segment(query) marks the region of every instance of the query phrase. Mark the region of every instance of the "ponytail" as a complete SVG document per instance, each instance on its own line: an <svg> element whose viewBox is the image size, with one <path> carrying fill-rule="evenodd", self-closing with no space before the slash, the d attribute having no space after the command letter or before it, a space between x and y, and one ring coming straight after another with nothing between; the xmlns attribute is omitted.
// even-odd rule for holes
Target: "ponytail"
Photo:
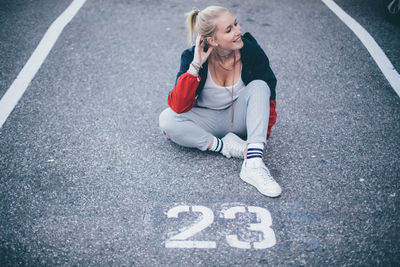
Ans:
<svg viewBox="0 0 400 267"><path fill-rule="evenodd" d="M193 44L193 36L194 30L196 23L196 19L199 12L199 10L193 10L186 14L187 18L187 26L189 30L188 41L190 46L191 45Z"/></svg>
<svg viewBox="0 0 400 267"><path fill-rule="evenodd" d="M219 6L209 6L201 11L197 10L192 10L186 14L187 18L186 24L189 30L188 41L189 45L193 45L193 37L195 28L197 32L202 35L203 38L212 37L217 29L216 19L221 13L226 12L230 12L229 10L223 7Z"/></svg>

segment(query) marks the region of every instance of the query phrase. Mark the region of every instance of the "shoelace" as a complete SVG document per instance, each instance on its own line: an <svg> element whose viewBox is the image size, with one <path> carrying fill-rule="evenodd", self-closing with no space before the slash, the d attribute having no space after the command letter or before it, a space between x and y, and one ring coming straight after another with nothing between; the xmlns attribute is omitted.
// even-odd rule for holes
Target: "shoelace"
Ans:
<svg viewBox="0 0 400 267"><path fill-rule="evenodd" d="M260 176L265 177L265 182L270 181L275 181L273 177L271 175L268 168L264 166L261 166L256 169L257 174L260 174Z"/></svg>

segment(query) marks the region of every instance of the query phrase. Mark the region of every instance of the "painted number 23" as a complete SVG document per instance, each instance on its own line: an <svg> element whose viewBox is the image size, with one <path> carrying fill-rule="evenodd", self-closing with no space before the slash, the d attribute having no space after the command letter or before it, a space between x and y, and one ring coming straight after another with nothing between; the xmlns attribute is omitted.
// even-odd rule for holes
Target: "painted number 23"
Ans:
<svg viewBox="0 0 400 267"><path fill-rule="evenodd" d="M251 206L247 207L247 211L245 206L234 206L236 207L231 207L221 212L222 218L229 219L235 219L238 213L244 213L248 212L256 214L257 222L248 224L247 229L251 231L257 231L263 233L263 240L255 242L249 242L240 240L236 234L226 235L226 242L232 247L244 249L265 249L274 246L276 242L274 231L271 229L272 219L269 211L261 207ZM199 221L193 224L167 240L165 244L166 248L216 248L216 242L212 241L201 241L187 240L191 237L209 227L214 222L214 213L210 208L203 206L191 206L182 205L171 208L167 213L167 218L178 218L179 213L188 213L193 212L202 214Z"/></svg>

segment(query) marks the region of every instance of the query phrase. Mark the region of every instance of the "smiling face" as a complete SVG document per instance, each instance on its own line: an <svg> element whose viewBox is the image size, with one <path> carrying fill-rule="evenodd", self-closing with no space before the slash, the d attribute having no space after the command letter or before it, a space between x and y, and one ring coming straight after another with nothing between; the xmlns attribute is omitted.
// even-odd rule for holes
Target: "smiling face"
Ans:
<svg viewBox="0 0 400 267"><path fill-rule="evenodd" d="M236 17L230 12L223 12L216 18L216 22L217 28L213 38L209 37L207 41L212 45L218 44L218 48L220 49L233 50L237 50L243 48L243 42L241 38L242 31Z"/></svg>

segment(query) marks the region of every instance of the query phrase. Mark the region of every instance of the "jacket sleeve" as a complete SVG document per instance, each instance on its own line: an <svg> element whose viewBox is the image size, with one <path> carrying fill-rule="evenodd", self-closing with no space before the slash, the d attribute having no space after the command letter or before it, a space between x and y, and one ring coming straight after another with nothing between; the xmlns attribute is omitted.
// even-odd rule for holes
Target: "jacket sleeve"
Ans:
<svg viewBox="0 0 400 267"><path fill-rule="evenodd" d="M270 88L271 92L271 99L275 99L276 96L275 91L277 81L275 76L270 66L268 58L264 51L258 43L256 39L248 32L246 32L243 37L248 40L253 44L254 54L252 52L252 56L254 59L251 64L254 72L254 76L265 81Z"/></svg>
<svg viewBox="0 0 400 267"><path fill-rule="evenodd" d="M277 80L270 66L268 57L267 57L265 53L260 46L258 46L259 48L257 52L257 54L255 68L256 77L260 77L262 80L266 81L271 91L271 99L275 99L276 95L275 91L277 82Z"/></svg>
<svg viewBox="0 0 400 267"><path fill-rule="evenodd" d="M268 58L262 48L257 44L259 48L257 52L256 62L255 67L256 76L267 82L271 92L270 103L269 102L270 110L268 126L267 137L268 139L270 135L272 128L275 124L277 120L276 104L276 90L277 80L270 66Z"/></svg>
<svg viewBox="0 0 400 267"><path fill-rule="evenodd" d="M182 54L181 59L181 63L179 73L178 71L176 82L174 88L170 92L168 96L168 104L171 109L177 113L181 113L189 111L196 103L196 91L201 79L200 76L194 76L188 73L187 72L193 57L189 50L185 50Z"/></svg>

